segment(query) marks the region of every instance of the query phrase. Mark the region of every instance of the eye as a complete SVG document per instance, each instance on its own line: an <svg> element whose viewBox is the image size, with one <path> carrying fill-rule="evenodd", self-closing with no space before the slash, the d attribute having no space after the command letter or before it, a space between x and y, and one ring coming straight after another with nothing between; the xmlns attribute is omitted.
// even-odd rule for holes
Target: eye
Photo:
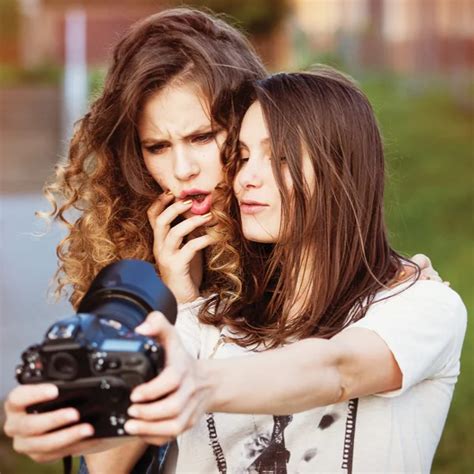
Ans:
<svg viewBox="0 0 474 474"><path fill-rule="evenodd" d="M194 144L206 144L210 142L214 139L216 135L216 131L212 131L210 132L201 134L194 136L190 141Z"/></svg>
<svg viewBox="0 0 474 474"><path fill-rule="evenodd" d="M164 153L167 148L169 148L169 144L165 143L156 143L156 144L148 146L143 147L147 152L151 154L158 155Z"/></svg>
<svg viewBox="0 0 474 474"><path fill-rule="evenodd" d="M285 165L287 161L285 156L281 156L277 159L275 160L275 157L271 155L270 158L271 161L275 161L282 163L285 163Z"/></svg>
<svg viewBox="0 0 474 474"><path fill-rule="evenodd" d="M238 164L239 166L243 166L245 164L249 161L249 155L247 151L243 150L241 150L238 157Z"/></svg>

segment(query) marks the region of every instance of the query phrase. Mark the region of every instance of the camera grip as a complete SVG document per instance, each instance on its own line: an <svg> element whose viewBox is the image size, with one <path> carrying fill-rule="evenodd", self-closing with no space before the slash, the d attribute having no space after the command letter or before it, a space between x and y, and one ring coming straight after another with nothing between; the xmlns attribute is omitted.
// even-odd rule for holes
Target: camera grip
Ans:
<svg viewBox="0 0 474 474"><path fill-rule="evenodd" d="M130 398L131 389L129 385L119 377L111 376L103 376L80 379L69 382L58 381L53 383L58 387L59 394L56 399L31 405L27 409L27 413L43 413L63 408L73 407L79 411L80 421L92 424L95 430L93 438L121 436L127 435L123 427L128 418L127 410L131 403Z"/></svg>

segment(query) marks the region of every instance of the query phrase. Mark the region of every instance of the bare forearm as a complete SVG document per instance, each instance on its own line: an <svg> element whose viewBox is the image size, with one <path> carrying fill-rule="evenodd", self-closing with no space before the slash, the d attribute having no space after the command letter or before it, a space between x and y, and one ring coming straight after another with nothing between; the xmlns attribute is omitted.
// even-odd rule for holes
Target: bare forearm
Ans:
<svg viewBox="0 0 474 474"><path fill-rule="evenodd" d="M213 411L241 413L284 414L294 413L336 402L342 397L341 379L338 367L338 355L329 341L320 339L307 339L282 348L248 356L226 359L203 360L199 362L204 378L211 387L212 394L208 409Z"/></svg>
<svg viewBox="0 0 474 474"><path fill-rule="evenodd" d="M147 445L142 439L130 439L130 441L108 450L92 454L88 454L84 456L90 474L102 474L106 472L113 472L114 474L129 473L133 467L146 450Z"/></svg>

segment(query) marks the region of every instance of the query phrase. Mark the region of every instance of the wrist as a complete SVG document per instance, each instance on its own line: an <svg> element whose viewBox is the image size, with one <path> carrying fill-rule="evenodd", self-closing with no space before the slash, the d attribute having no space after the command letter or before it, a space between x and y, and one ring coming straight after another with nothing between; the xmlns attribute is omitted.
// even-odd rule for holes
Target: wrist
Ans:
<svg viewBox="0 0 474 474"><path fill-rule="evenodd" d="M218 361L206 359L198 359L196 362L196 368L200 387L198 388L207 392L206 401L205 412L221 411L219 410L223 405L221 374Z"/></svg>

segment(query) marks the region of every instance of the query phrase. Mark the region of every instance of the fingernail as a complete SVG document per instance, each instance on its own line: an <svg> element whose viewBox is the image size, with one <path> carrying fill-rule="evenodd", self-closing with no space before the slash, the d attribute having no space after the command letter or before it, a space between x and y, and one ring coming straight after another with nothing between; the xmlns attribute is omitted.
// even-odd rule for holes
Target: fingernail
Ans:
<svg viewBox="0 0 474 474"><path fill-rule="evenodd" d="M137 417L139 413L137 407L133 406L130 406L128 410L128 414L133 417Z"/></svg>
<svg viewBox="0 0 474 474"><path fill-rule="evenodd" d="M132 421L127 421L124 426L126 432L131 433L129 434L134 434L138 432L138 427L136 423Z"/></svg>
<svg viewBox="0 0 474 474"><path fill-rule="evenodd" d="M132 402L139 402L143 400L144 399L143 395L139 392L132 392L130 398Z"/></svg>
<svg viewBox="0 0 474 474"><path fill-rule="evenodd" d="M171 196L172 194L173 193L169 190L167 190L164 194L167 196Z"/></svg>
<svg viewBox="0 0 474 474"><path fill-rule="evenodd" d="M202 218L207 219L211 217L212 217L212 213L210 212L207 213L203 215L202 214Z"/></svg>
<svg viewBox="0 0 474 474"><path fill-rule="evenodd" d="M57 386L53 385L49 386L45 389L45 396L53 398L58 396L59 392Z"/></svg>
<svg viewBox="0 0 474 474"><path fill-rule="evenodd" d="M193 200L192 199L189 199L184 201L183 202L184 205L189 205L193 203Z"/></svg>
<svg viewBox="0 0 474 474"><path fill-rule="evenodd" d="M68 411L66 415L66 419L69 421L75 421L79 420L79 413L76 411Z"/></svg>
<svg viewBox="0 0 474 474"><path fill-rule="evenodd" d="M147 322L141 324L135 328L135 331L147 332L150 331L151 327Z"/></svg>
<svg viewBox="0 0 474 474"><path fill-rule="evenodd" d="M80 428L80 433L82 436L87 436L92 435L94 431L92 427L90 426L85 426Z"/></svg>

